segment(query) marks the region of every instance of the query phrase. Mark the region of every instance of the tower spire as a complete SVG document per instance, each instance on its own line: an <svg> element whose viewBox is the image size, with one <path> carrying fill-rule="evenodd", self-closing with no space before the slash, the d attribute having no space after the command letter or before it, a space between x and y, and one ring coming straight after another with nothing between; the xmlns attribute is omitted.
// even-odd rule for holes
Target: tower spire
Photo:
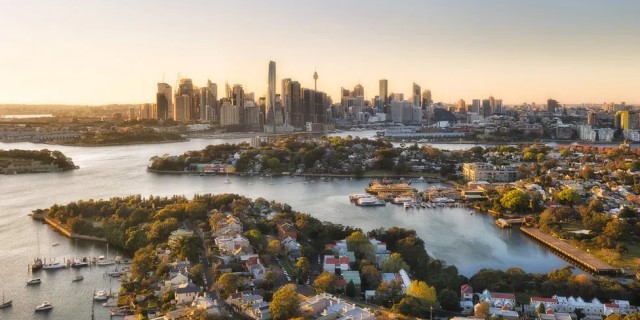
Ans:
<svg viewBox="0 0 640 320"><path fill-rule="evenodd" d="M317 72L314 67L314 72L313 76L314 82L314 91L317 91L317 82L318 76Z"/></svg>

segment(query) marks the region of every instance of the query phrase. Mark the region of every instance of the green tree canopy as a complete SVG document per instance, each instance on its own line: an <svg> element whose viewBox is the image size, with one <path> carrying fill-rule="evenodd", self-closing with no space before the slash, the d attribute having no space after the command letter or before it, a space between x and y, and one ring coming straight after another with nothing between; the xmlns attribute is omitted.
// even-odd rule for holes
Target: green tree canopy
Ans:
<svg viewBox="0 0 640 320"><path fill-rule="evenodd" d="M293 284L287 284L276 291L273 296L273 299L269 307L269 310L273 319L276 320L287 320L296 317L300 315L300 302L296 290L296 286Z"/></svg>
<svg viewBox="0 0 640 320"><path fill-rule="evenodd" d="M399 253L392 253L388 259L383 262L382 271L386 273L396 273L403 269L406 271L409 271L409 267L402 257Z"/></svg>

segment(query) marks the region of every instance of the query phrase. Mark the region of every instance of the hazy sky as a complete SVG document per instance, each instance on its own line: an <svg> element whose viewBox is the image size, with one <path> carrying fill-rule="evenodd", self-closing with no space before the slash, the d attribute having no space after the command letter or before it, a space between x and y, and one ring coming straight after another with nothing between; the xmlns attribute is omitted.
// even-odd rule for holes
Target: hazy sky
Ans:
<svg viewBox="0 0 640 320"><path fill-rule="evenodd" d="M328 92L337 101L341 86L352 89L358 82L363 85L368 99L378 94L378 79L389 79L389 91L409 94L413 81L431 90L435 101L449 102L494 96L509 104L528 102L544 103L550 97L566 103L623 101L640 104L640 0L443 0L387 1L321 0L317 1L107 0L0 0L0 103L27 103L94 104L155 102L156 82L164 81L174 86L178 75L192 78L196 85L203 85L208 78L217 83L221 97L225 82L242 84L259 96L266 92L268 60L277 61L278 93L281 79L286 77L300 81L303 86L313 88L313 69L319 73L318 89Z"/></svg>

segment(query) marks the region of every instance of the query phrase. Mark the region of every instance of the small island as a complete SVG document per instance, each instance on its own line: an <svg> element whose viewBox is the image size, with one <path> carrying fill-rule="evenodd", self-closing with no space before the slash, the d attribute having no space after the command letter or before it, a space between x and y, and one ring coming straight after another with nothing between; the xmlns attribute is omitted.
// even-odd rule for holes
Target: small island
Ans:
<svg viewBox="0 0 640 320"><path fill-rule="evenodd" d="M45 149L39 151L35 150L23 150L13 149L11 150L0 150L0 174L13 174L30 173L53 172L58 172L71 170L79 168L73 162L71 158L66 157L61 151L52 151Z"/></svg>

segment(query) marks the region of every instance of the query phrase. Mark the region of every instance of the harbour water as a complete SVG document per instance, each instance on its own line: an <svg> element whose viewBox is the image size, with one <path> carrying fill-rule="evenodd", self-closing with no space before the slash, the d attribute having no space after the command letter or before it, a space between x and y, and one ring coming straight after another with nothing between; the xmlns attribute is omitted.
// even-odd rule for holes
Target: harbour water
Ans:
<svg viewBox="0 0 640 320"><path fill-rule="evenodd" d="M250 139L193 139L185 142L162 144L100 147L72 147L27 143L0 143L0 149L42 149L59 150L73 159L80 169L69 172L0 176L0 291L4 291L7 299L13 299L13 307L0 311L0 319L91 319L93 290L117 290L118 282L104 275L107 267L93 267L80 270L85 279L77 283L70 282L76 270L66 269L50 272L40 271L38 275L43 281L39 287L27 287L26 282L32 275L28 273L27 266L40 250L42 257L71 258L75 256L95 256L105 254L105 244L78 241L77 250L73 242L40 223L32 221L27 215L31 210L83 199L96 199L133 194L167 196L178 194L192 195L206 193L237 193L253 198L261 197L289 204L296 210L308 213L322 220L359 227L366 231L376 228L398 226L415 229L420 237L425 240L429 254L457 266L461 274L470 276L482 268L500 268L519 267L529 272L546 272L568 264L552 253L524 236L517 230L496 228L490 217L480 214L470 214L467 208L406 209L390 204L383 207L356 207L348 200L348 195L363 192L370 179L310 179L279 177L272 180L254 178L251 184L247 177L229 177L231 183L225 185L223 176L195 176L147 173L146 167L151 156L167 154L176 155L189 150L199 150L210 144L243 142ZM34 314L34 307L44 300L50 300L54 306L53 310L45 314ZM95 319L109 319L108 310L95 303ZM441 145L433 145L445 149L453 149L461 145ZM414 184L417 189L427 188L428 184ZM61 245L54 247L50 246L55 242Z"/></svg>

